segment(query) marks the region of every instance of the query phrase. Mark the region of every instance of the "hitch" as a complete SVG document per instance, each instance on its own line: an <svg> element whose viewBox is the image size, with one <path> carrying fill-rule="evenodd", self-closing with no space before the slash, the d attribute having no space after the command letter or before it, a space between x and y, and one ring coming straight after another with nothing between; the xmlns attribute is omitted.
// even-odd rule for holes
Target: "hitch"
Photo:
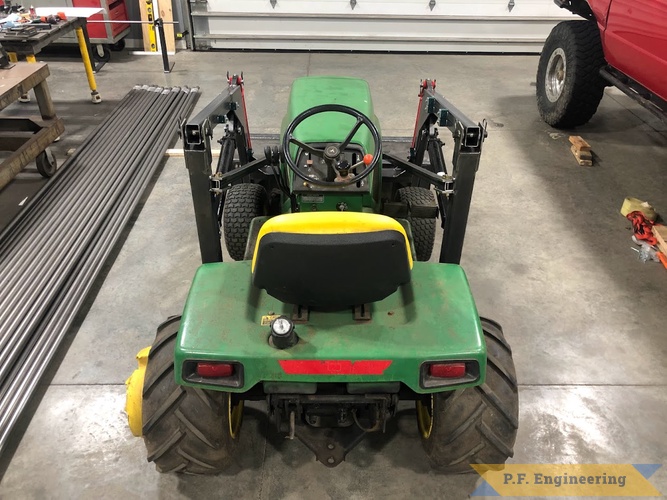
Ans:
<svg viewBox="0 0 667 500"><path fill-rule="evenodd" d="M333 428L321 429L302 425L296 427L295 436L314 453L317 460L326 466L331 468L335 467L345 460L346 454L359 444L367 433L356 426L348 428Z"/></svg>
<svg viewBox="0 0 667 500"><path fill-rule="evenodd" d="M363 440L367 433L380 431L384 432L386 421L394 415L398 400L398 394L288 394L274 393L269 396L269 406L275 423L279 431L286 432L286 439L297 438L314 453L318 461L329 467L335 467L345 460L346 455Z"/></svg>

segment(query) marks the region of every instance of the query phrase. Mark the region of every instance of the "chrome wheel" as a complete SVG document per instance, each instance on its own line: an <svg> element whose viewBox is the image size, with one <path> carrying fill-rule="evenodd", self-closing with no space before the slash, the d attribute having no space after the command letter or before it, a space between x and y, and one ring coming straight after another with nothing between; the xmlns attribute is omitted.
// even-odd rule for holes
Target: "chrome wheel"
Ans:
<svg viewBox="0 0 667 500"><path fill-rule="evenodd" d="M563 49L559 48L553 51L548 62L545 81L545 90L547 98L552 102L556 102L558 100L562 93L566 76L566 59Z"/></svg>

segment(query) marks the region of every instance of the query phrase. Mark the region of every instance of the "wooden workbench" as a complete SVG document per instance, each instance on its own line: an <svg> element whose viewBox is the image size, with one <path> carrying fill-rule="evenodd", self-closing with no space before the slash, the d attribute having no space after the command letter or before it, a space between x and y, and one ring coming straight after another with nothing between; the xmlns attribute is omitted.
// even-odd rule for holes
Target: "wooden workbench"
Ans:
<svg viewBox="0 0 667 500"><path fill-rule="evenodd" d="M93 103L100 103L101 99L94 76L95 71L99 70L103 63L93 68L93 57L86 25L86 18L91 12L95 13L101 9L81 8L62 8L68 18L55 24L48 30L43 30L26 37L11 35L4 31L0 31L0 43L7 53L11 62L17 62L22 55L27 61L32 63L36 62L35 56L44 48L65 34L75 31L91 93L91 99ZM49 15L52 9L46 8L38 8L36 13L41 16ZM86 17L76 17L81 14Z"/></svg>
<svg viewBox="0 0 667 500"><path fill-rule="evenodd" d="M17 118L12 118L0 116L0 151L11 151L12 155L0 164L0 189L10 182L21 170L25 166L42 154L45 158L47 147L64 132L64 124L56 115L46 80L50 73L46 63L31 63L19 62L9 69L0 69L0 110L5 108L30 90L34 90L41 117Z"/></svg>

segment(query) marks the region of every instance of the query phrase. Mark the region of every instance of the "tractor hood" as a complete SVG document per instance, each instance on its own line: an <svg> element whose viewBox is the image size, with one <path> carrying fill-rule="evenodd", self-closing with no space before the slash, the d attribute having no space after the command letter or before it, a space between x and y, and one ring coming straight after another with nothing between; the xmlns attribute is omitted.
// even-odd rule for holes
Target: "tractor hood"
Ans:
<svg viewBox="0 0 667 500"><path fill-rule="evenodd" d="M304 111L310 108L325 104L341 104L355 109L369 117L380 130L379 122L374 113L370 89L368 83L362 79L344 77L324 76L311 76L297 79L293 82L290 94L287 113L282 121L281 135L291 121ZM355 124L355 118L340 113L332 112L310 117L295 130L294 136L301 141L307 143L330 143L343 141ZM366 127L362 127L360 131L356 134L352 142L362 146L364 152L374 154L372 137Z"/></svg>

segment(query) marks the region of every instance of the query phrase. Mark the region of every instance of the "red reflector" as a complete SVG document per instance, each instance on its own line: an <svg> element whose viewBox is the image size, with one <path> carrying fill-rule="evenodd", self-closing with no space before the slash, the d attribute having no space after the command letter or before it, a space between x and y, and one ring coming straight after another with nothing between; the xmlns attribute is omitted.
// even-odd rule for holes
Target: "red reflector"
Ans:
<svg viewBox="0 0 667 500"><path fill-rule="evenodd" d="M291 375L383 375L385 370L391 365L392 360L358 360L354 361L348 360L279 360L280 365L286 374Z"/></svg>
<svg viewBox="0 0 667 500"><path fill-rule="evenodd" d="M196 366L196 372L198 376L208 378L213 378L228 377L232 375L234 371L234 368L232 364L224 363L198 362Z"/></svg>
<svg viewBox="0 0 667 500"><path fill-rule="evenodd" d="M440 378L460 378L465 375L466 371L465 363L461 362L457 362L453 363L444 363L430 364L428 372L431 377Z"/></svg>

